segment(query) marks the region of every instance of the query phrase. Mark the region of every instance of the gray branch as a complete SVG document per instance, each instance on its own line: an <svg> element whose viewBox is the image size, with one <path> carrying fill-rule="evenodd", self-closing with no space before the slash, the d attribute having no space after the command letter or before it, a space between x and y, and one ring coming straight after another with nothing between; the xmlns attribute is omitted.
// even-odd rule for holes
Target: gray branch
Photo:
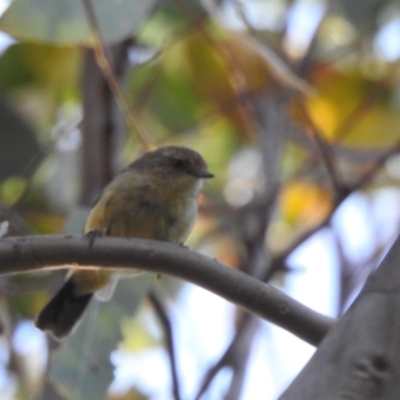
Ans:
<svg viewBox="0 0 400 400"><path fill-rule="evenodd" d="M317 345L332 325L334 320L311 310L273 287L204 255L170 243L147 240L105 237L96 238L91 247L87 237L74 235L46 236L9 237L0 240L0 275L63 268L72 266L78 268L93 268L93 265L111 268L138 268L147 271L175 276L196 284L257 315L272 322L311 344Z"/></svg>

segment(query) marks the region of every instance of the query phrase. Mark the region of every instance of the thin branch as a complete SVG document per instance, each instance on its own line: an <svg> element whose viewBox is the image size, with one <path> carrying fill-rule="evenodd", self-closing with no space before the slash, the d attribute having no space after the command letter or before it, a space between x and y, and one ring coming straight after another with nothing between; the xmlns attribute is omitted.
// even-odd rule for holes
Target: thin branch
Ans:
<svg viewBox="0 0 400 400"><path fill-rule="evenodd" d="M339 207L349 196L351 194L361 189L372 181L378 171L384 164L389 157L400 152L400 140L393 147L376 159L371 167L361 176L357 182L350 186L342 189L335 201L329 214L318 224L309 229L299 236L280 254L275 257L272 263L271 270L268 274L273 274L275 271L280 270L285 263L286 258L298 247L322 228L328 225L334 213ZM261 278L264 280L269 279L270 275Z"/></svg>
<svg viewBox="0 0 400 400"><path fill-rule="evenodd" d="M251 315L247 314L237 331L231 343L215 365L211 367L205 376L202 384L195 399L198 400L204 395L213 380L221 369L227 366L237 367L239 359L238 354L243 352L243 346L248 344L250 342L250 338L254 335L258 326L258 320ZM248 357L248 351L245 351L245 357Z"/></svg>
<svg viewBox="0 0 400 400"><path fill-rule="evenodd" d="M135 132L143 149L145 150L149 150L151 146L144 129L137 117L130 108L127 100L119 84L113 69L112 64L107 54L101 35L94 8L91 0L81 0L85 10L90 30L91 30L95 43L94 48L96 58L99 66L103 72L111 90L124 113L128 127L131 131Z"/></svg>
<svg viewBox="0 0 400 400"><path fill-rule="evenodd" d="M295 75L288 65L275 53L273 49L266 45L250 34L238 34L230 28L221 12L217 3L215 0L200 0L201 3L204 9L228 31L235 36L236 41L240 42L248 48L253 50L262 58L263 58L270 68L273 75L281 82L285 85L306 94L310 94L314 93L314 89L305 81ZM180 3L184 3L181 0Z"/></svg>
<svg viewBox="0 0 400 400"><path fill-rule="evenodd" d="M252 347L254 337L257 332L259 325L259 319L252 316L249 318L253 320L253 324L250 323L248 329L246 329L245 333L241 342L237 347L234 355L233 364L233 373L228 391L224 397L224 400L237 400L241 398L241 396L245 382L247 366L249 362L250 355L250 351Z"/></svg>
<svg viewBox="0 0 400 400"><path fill-rule="evenodd" d="M235 224L233 230L240 235L239 243L244 247L239 269L255 277L265 276L270 267L270 256L265 245L265 238L277 197L280 179L280 172L279 168L282 148L286 137L286 129L283 97L276 95L262 94L257 101L252 101L251 106L256 122L255 126L257 143L262 159L262 166L259 178L260 182L257 192L250 203L236 210L233 220ZM246 365L248 361L252 342L258 323L257 319L241 310L237 310L241 321L234 338L227 350L215 364L204 375L203 382L196 399L202 398L221 369L228 366L233 371L229 387L224 400L233 400L240 397L245 375ZM267 178L261 171L268 171Z"/></svg>
<svg viewBox="0 0 400 400"><path fill-rule="evenodd" d="M8 206L1 202L0 203L0 222L4 221L8 221L10 223L9 230L16 234L21 235L28 235L33 233L31 228L27 223L15 209Z"/></svg>
<svg viewBox="0 0 400 400"><path fill-rule="evenodd" d="M309 129L311 136L319 151L320 157L325 165L327 171L330 179L331 183L336 195L338 195L342 192L343 188L343 182L339 179L336 166L334 161L333 146L332 144L328 143L316 126L313 121L305 107L303 103L299 103L299 109L310 128Z"/></svg>
<svg viewBox="0 0 400 400"><path fill-rule="evenodd" d="M335 320L317 313L291 298L275 288L241 272L227 266L209 257L167 242L138 239L98 237L90 248L87 237L76 235L60 235L44 236L9 237L0 240L0 275L4 274L51 270L68 267L86 269L94 269L93 265L118 269L139 268L143 270L175 276L198 285L255 314L276 324L311 344L318 345Z"/></svg>
<svg viewBox="0 0 400 400"><path fill-rule="evenodd" d="M312 129L312 135L320 151L320 154L323 161L327 170L332 186L336 194L341 192L343 184L339 178L337 173L336 166L331 146L327 142L316 130Z"/></svg>
<svg viewBox="0 0 400 400"><path fill-rule="evenodd" d="M181 400L180 391L180 387L178 377L177 369L172 328L169 318L165 309L162 301L158 293L153 288L148 295L148 298L153 306L155 312L163 328L165 337L166 347L168 352L170 364L172 380L173 388L173 394L175 400Z"/></svg>

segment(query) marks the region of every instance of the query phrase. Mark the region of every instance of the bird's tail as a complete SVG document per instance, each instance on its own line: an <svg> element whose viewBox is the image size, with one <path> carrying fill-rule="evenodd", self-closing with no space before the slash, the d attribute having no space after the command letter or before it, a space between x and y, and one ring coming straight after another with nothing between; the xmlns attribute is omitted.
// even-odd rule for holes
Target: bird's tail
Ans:
<svg viewBox="0 0 400 400"><path fill-rule="evenodd" d="M36 327L51 334L55 338L60 340L67 336L74 328L80 320L84 311L93 295L93 293L90 293L82 295L76 295L75 284L73 277L70 277L56 295L52 299L39 314L35 322Z"/></svg>

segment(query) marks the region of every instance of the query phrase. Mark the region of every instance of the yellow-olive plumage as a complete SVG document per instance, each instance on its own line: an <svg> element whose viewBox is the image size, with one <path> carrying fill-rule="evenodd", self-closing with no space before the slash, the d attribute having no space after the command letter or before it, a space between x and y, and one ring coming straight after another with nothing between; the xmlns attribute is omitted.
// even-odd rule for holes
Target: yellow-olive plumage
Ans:
<svg viewBox="0 0 400 400"><path fill-rule="evenodd" d="M167 241L180 244L184 242L192 229L197 215L197 198L202 186L203 179L212 177L203 158L196 152L187 148L168 146L145 154L118 174L104 190L88 216L85 226L85 233L99 230L103 235L144 238ZM79 320L95 291L102 289L108 285L112 279L111 273L101 269L94 271L74 271L61 289L40 313L36 321L36 327L49 332L55 337L60 339L69 334Z"/></svg>

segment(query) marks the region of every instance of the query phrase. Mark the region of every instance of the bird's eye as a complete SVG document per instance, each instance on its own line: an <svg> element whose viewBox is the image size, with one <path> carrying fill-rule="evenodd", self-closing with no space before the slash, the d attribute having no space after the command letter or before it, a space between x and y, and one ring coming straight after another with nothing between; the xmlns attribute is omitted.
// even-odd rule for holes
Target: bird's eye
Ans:
<svg viewBox="0 0 400 400"><path fill-rule="evenodd" d="M184 161L180 159L175 159L174 158L173 163L176 168L183 168L185 165Z"/></svg>

